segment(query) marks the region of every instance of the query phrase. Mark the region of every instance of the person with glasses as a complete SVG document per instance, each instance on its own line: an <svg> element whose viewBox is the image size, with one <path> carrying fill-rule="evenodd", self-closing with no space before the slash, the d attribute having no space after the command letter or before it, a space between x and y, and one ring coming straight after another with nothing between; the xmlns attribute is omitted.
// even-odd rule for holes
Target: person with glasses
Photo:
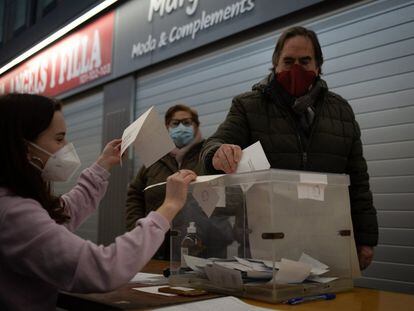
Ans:
<svg viewBox="0 0 414 311"><path fill-rule="evenodd" d="M199 162L199 156L204 141L199 127L200 123L197 112L193 109L183 104L178 104L169 108L165 115L165 124L176 147L168 154L149 167L142 166L135 178L129 185L126 203L126 225L128 230L132 230L138 220L145 217L160 205L161 200L165 195L165 187L154 187L144 191L147 186L166 181L167 177L182 169L189 169L200 175L202 167ZM197 228L197 233L202 239L207 249L212 250L209 254L220 256L225 254L227 245L231 243L233 239L232 229L227 215L218 207L209 219L190 195L184 208L174 220L173 229L182 231L184 237L190 221L195 221ZM171 246L168 232L165 240L153 258L165 260L169 260Z"/></svg>
<svg viewBox="0 0 414 311"><path fill-rule="evenodd" d="M198 162L199 154L204 141L199 128L200 123L197 112L193 109L183 104L178 104L169 108L165 115L165 124L176 146L176 148L155 163L149 167L142 166L135 178L129 186L126 203L126 226L129 231L134 229L138 220L146 217L149 213L157 208L165 195L165 187L158 187L144 191L147 186L166 181L167 177L182 169L189 169L195 172L200 172L200 168ZM169 259L169 240L168 235L154 257L160 259Z"/></svg>

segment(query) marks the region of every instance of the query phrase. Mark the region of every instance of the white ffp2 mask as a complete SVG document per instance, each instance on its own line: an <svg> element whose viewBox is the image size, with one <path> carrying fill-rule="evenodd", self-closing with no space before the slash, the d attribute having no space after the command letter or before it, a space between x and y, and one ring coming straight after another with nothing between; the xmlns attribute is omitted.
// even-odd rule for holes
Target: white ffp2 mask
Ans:
<svg viewBox="0 0 414 311"><path fill-rule="evenodd" d="M41 174L42 178L46 181L68 181L72 177L79 167L80 167L81 163L75 148L71 142L67 144L56 152L57 153L52 154L35 144L30 142L31 145L40 150L44 152L50 156L43 168L40 168L38 165L34 164L33 165L41 170Z"/></svg>

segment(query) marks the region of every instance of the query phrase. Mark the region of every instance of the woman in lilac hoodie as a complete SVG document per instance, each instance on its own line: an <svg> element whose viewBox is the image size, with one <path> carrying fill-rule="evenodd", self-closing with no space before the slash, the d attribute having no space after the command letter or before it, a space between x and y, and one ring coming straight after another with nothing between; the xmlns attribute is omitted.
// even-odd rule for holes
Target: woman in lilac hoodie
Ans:
<svg viewBox="0 0 414 311"><path fill-rule="evenodd" d="M0 162L3 166L0 170L0 310L54 310L59 290L82 293L110 291L128 282L151 258L161 244L173 218L185 203L188 184L197 177L192 171L182 170L168 178L165 201L158 210L137 221L135 229L117 238L113 244L105 247L80 238L72 232L97 208L107 188L110 168L120 162L120 140L115 140L107 144L96 162L82 172L75 187L68 193L56 198L52 195L50 189L50 181L66 180L79 165L77 155L72 145L67 143L65 139L66 128L60 102L43 96L24 94L11 94L0 97L0 141L2 145L0 153Z"/></svg>

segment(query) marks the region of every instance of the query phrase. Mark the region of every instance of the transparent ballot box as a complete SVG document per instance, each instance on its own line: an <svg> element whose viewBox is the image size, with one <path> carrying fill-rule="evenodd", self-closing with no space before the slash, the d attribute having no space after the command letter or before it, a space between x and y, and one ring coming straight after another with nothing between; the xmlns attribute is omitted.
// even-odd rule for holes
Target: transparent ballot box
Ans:
<svg viewBox="0 0 414 311"><path fill-rule="evenodd" d="M290 298L308 296L323 293L344 291L353 288L352 279L359 273L352 227L348 189L349 177L344 175L270 169L269 170L238 174L202 176L201 181L190 185L187 203L173 221L171 232L171 248L170 285L192 287L215 292L273 302L279 302Z"/></svg>

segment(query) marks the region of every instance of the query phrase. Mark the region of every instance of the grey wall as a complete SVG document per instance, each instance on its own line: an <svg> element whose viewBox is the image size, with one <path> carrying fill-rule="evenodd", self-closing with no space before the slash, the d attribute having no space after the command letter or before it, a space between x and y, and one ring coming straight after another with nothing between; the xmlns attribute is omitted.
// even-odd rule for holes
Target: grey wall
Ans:
<svg viewBox="0 0 414 311"><path fill-rule="evenodd" d="M375 204L377 208L380 228L380 237L373 264L364 273L364 277L356 283L361 286L414 293L414 77L414 1L390 0L372 2L345 10L324 18L317 18L302 23L318 32L325 58L324 77L331 89L350 101L361 127L365 154L368 163ZM212 134L225 117L230 106L232 97L250 89L252 85L264 77L271 65L270 60L280 30L261 39L229 47L201 57L191 59L184 63L155 71L137 78L136 117L154 104L162 116L167 108L177 102L184 102L197 109L200 115L201 129L205 137Z"/></svg>
<svg viewBox="0 0 414 311"><path fill-rule="evenodd" d="M75 185L77 178L82 170L92 164L97 158L101 150L101 141L103 110L103 94L101 90L95 90L64 101L63 111L67 127L67 140L75 145L78 154L82 163L81 167L69 182L54 184L54 191L60 195L68 191ZM76 232L81 237L97 243L98 217L98 210L80 226Z"/></svg>

